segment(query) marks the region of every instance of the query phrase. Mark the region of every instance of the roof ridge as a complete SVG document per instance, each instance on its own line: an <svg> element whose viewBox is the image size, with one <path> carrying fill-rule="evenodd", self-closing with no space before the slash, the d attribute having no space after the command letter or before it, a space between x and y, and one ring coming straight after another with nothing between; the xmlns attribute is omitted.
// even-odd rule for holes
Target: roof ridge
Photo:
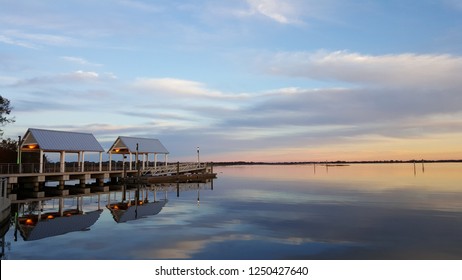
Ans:
<svg viewBox="0 0 462 280"><path fill-rule="evenodd" d="M56 130L50 129L45 129L33 128L29 128L29 130L31 130L46 131L50 132L67 133L71 133L82 134L93 135L94 137L94 134L89 132L85 132L71 131Z"/></svg>

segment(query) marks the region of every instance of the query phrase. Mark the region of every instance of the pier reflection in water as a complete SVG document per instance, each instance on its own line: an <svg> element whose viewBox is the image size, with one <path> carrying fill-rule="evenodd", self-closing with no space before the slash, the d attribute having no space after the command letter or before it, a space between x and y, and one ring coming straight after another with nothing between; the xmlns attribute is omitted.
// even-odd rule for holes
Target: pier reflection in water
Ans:
<svg viewBox="0 0 462 280"><path fill-rule="evenodd" d="M105 236L111 239L118 235L116 239L124 237L122 233L118 233L117 225L113 223L124 223L154 216L160 213L168 201L168 193L175 193L178 199L183 192L199 192L199 189L211 189L212 183L208 180L204 182L164 184L133 187L116 191L51 198L39 199L32 199L12 204L12 210L2 223L2 259L21 259L85 259L89 257L84 255L62 255L56 258L54 253L48 254L46 247L53 247L56 243L65 242L74 243L76 239L90 240L93 238L97 239ZM39 255L31 256L27 244L32 244L42 248L44 252ZM8 232L13 238L7 241L4 239ZM99 226L108 231L101 235ZM109 224L109 214L114 220ZM16 254L15 250L20 250L18 258ZM195 204L197 200L193 199L191 205ZM99 257L101 259L107 259L112 257ZM18 240L18 233L23 238ZM67 249L73 251L72 246Z"/></svg>

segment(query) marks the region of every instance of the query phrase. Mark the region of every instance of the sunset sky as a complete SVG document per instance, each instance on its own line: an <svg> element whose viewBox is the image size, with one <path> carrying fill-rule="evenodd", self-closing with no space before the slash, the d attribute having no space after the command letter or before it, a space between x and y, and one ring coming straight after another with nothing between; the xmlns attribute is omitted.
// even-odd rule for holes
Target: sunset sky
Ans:
<svg viewBox="0 0 462 280"><path fill-rule="evenodd" d="M16 122L3 127L4 136L16 139L30 128L92 132L107 150L118 136L158 138L170 152L170 161L193 161L199 145L203 161L296 161L341 160L440 159L462 159L462 0L310 0L146 1L136 0L20 1L0 1L0 95L10 100Z"/></svg>

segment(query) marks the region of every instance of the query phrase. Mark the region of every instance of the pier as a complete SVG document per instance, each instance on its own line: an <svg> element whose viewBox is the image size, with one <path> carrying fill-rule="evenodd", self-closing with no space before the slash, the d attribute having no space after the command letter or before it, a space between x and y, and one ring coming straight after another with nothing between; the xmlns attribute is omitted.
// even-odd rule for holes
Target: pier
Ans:
<svg viewBox="0 0 462 280"><path fill-rule="evenodd" d="M39 198L77 194L85 194L99 192L106 192L113 188L128 184L150 184L180 182L188 182L213 178L217 175L213 173L213 164L199 162L199 156L197 162L175 163L168 163L168 151L158 139L154 139L120 136L115 141L107 152L110 160L103 162L102 157L104 150L94 136L89 133L70 132L36 129L28 129L22 140L20 139L18 147L18 163L0 164L0 179L8 197L12 201L27 198ZM99 162L84 161L86 153L99 153ZM53 164L47 160L44 154L59 153L59 162ZM66 161L66 156L70 154L77 154L77 161L70 162ZM164 162L158 162L158 155L164 155ZM122 160L114 160L118 155ZM26 163L25 159L30 159Z"/></svg>
<svg viewBox="0 0 462 280"><path fill-rule="evenodd" d="M187 182L215 178L216 174L213 171L213 163L181 163L177 162L160 166L135 170L119 169L121 170L91 171L55 172L43 173L4 173L0 175L7 190L7 194L10 200L15 200L19 197L42 198L48 196L64 196L72 194L86 194L94 192L108 192L111 188L126 184L148 184L182 182Z"/></svg>

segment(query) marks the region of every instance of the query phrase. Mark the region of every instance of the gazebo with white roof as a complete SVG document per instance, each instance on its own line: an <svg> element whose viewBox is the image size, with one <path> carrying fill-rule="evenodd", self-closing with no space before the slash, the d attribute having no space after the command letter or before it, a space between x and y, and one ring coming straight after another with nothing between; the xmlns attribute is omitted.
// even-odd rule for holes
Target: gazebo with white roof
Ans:
<svg viewBox="0 0 462 280"><path fill-rule="evenodd" d="M167 161L169 152L165 147L158 139L142 138L135 137L119 136L108 151L109 155L109 161L112 162L112 154L118 154L123 155L123 161L125 164L125 155L129 154L129 170L133 170L132 165L133 160L132 157L134 154L142 157L142 169L145 169L147 163L149 166L149 155L152 154L154 155L154 167L157 167L157 154L163 154L165 159L165 165L167 165ZM109 170L112 168L110 163Z"/></svg>
<svg viewBox="0 0 462 280"><path fill-rule="evenodd" d="M75 132L48 130L32 128L29 128L25 134L21 143L21 152L36 152L40 153L39 173L43 173L44 171L43 157L44 153L60 153L60 172L62 173L66 172L65 167L65 162L66 153L77 153L78 157L79 171L84 172L85 152L99 152L99 170L102 171L102 154L104 150L93 134L89 133Z"/></svg>

